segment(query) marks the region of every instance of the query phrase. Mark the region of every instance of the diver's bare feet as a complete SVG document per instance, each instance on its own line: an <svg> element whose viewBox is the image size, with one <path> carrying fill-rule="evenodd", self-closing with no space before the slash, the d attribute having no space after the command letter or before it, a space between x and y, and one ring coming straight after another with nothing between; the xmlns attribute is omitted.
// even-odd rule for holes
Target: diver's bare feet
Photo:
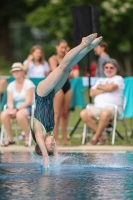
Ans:
<svg viewBox="0 0 133 200"><path fill-rule="evenodd" d="M102 36L99 37L94 39L91 44L89 44L88 48L89 46L89 48L93 48L97 46L101 41L103 38Z"/></svg>
<svg viewBox="0 0 133 200"><path fill-rule="evenodd" d="M90 35L86 37L84 37L82 38L82 42L81 43L85 46L87 46L91 44L94 39L95 41L96 36L97 38L97 33L95 33Z"/></svg>

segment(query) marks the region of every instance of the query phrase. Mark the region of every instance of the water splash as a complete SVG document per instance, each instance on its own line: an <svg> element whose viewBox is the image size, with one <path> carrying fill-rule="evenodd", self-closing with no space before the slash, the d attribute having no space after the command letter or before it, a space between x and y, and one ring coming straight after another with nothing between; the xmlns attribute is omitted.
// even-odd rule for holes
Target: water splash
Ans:
<svg viewBox="0 0 133 200"><path fill-rule="evenodd" d="M54 170L58 168L59 169L63 163L65 161L69 160L69 156L60 155L57 157L50 156L49 159L49 168L47 169L44 168L43 164L43 160L44 158L40 156L39 156L33 152L31 155L32 156L31 159L33 163L35 163L39 164L38 170L42 172L48 170Z"/></svg>

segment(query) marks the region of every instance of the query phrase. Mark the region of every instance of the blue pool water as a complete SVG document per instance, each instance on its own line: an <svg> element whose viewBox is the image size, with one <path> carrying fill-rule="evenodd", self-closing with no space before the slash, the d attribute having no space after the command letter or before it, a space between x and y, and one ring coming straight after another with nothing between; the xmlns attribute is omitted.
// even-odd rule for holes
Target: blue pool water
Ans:
<svg viewBox="0 0 133 200"><path fill-rule="evenodd" d="M45 170L42 166L42 159L38 156L33 153L23 152L25 153L15 153L9 152L5 153L0 153L0 200L68 200L107 200L133 200L133 153L118 154L100 153L61 153L58 159L51 158L50 162L50 166L49 170Z"/></svg>

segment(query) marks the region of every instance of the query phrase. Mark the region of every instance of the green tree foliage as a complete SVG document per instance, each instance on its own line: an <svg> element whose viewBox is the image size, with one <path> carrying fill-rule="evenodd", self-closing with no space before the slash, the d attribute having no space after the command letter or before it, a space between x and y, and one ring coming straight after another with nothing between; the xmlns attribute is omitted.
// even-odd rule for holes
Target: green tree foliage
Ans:
<svg viewBox="0 0 133 200"><path fill-rule="evenodd" d="M77 0L72 0L74 1L68 0L52 0L44 7L43 5L36 8L33 12L28 15L27 16L27 21L33 26L39 27L43 28L48 31L50 39L56 38L54 39L58 40L57 39L67 38L67 40L72 46L73 36L73 27L72 10L72 6L87 4L88 4L88 1L86 0ZM89 1L90 5L93 2L94 5L94 1Z"/></svg>
<svg viewBox="0 0 133 200"><path fill-rule="evenodd" d="M27 14L28 14L34 11L37 7L38 6L42 5L44 6L49 2L46 0L19 0L12 0L14 1L7 0L3 0L5 1L0 1L0 56L1 56L6 60L11 61L13 60L12 55L11 41L10 34L10 23L13 22L20 22L25 21Z"/></svg>
<svg viewBox="0 0 133 200"><path fill-rule="evenodd" d="M0 2L0 55L5 56L6 60L11 60L11 50L9 34L9 24L12 22L25 22L29 23L33 27L37 27L42 30L45 34L45 40L46 46L50 45L52 46L54 40L63 39L61 38L67 39L68 43L73 47L73 25L72 12L71 7L77 5L90 4L95 6L99 9L100 17L100 32L103 36L105 41L107 41L109 46L109 54L119 60L121 66L121 71L126 69L127 76L132 74L132 55L133 51L132 49L133 41L132 37L133 33L133 26L132 28L133 20L132 16L133 6L133 0L108 0L99 0L101 1L93 0L58 0L22 0L20 1L16 0L12 1L6 0Z"/></svg>
<svg viewBox="0 0 133 200"><path fill-rule="evenodd" d="M113 57L117 58L121 64L124 71L124 67L127 68L127 75L131 75L132 71L131 70L132 59L131 58L132 52L132 48L133 40L132 42L133 28L132 26L133 22L132 14L133 8L133 0L127 0L126 2L123 0L110 0L108 1L104 0L98 1L89 1L89 3L95 6L99 9L100 15L100 22L101 26L100 31L101 35L103 35L105 41L107 41L109 45L109 54ZM43 27L48 31L50 38L48 39L54 38L58 39L63 38L67 38L68 42L72 45L73 38L72 29L73 23L71 9L72 5L88 4L88 1L84 0L85 1L76 0L70 1L72 0L51 0L50 3L45 6L41 6L37 7L34 11L27 16L27 20L32 26Z"/></svg>
<svg viewBox="0 0 133 200"><path fill-rule="evenodd" d="M104 37L108 43L109 45L110 51L112 56L117 58L120 62L123 70L123 75L125 70L126 70L126 75L131 75L132 73L132 56L133 51L132 47L133 43L133 36L132 38L133 32L133 26L132 28L133 20L132 16L133 8L133 0L123 1L125 0L116 1L118 0L112 0L108 1L103 1L100 7L101 15L100 14L101 28L101 32Z"/></svg>

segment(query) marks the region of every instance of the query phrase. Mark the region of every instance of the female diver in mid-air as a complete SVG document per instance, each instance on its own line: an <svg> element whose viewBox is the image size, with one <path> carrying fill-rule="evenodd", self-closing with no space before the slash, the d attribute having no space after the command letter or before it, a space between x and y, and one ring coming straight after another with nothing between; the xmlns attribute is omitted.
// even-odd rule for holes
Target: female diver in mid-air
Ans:
<svg viewBox="0 0 133 200"><path fill-rule="evenodd" d="M67 79L70 72L75 64L79 62L84 56L96 46L99 44L102 39L102 37L95 38L97 37L97 32L86 37L84 37L79 45L69 51L65 56L59 66L48 75L46 79L42 80L38 85L36 91L35 97L36 105L34 116L34 120L33 127L31 127L32 134L33 138L36 143L35 150L38 155L42 155L44 158L43 164L46 169L49 165L49 155L59 156L58 155L57 147L56 145L53 133L54 125L54 116L53 101L55 93L61 89Z"/></svg>

